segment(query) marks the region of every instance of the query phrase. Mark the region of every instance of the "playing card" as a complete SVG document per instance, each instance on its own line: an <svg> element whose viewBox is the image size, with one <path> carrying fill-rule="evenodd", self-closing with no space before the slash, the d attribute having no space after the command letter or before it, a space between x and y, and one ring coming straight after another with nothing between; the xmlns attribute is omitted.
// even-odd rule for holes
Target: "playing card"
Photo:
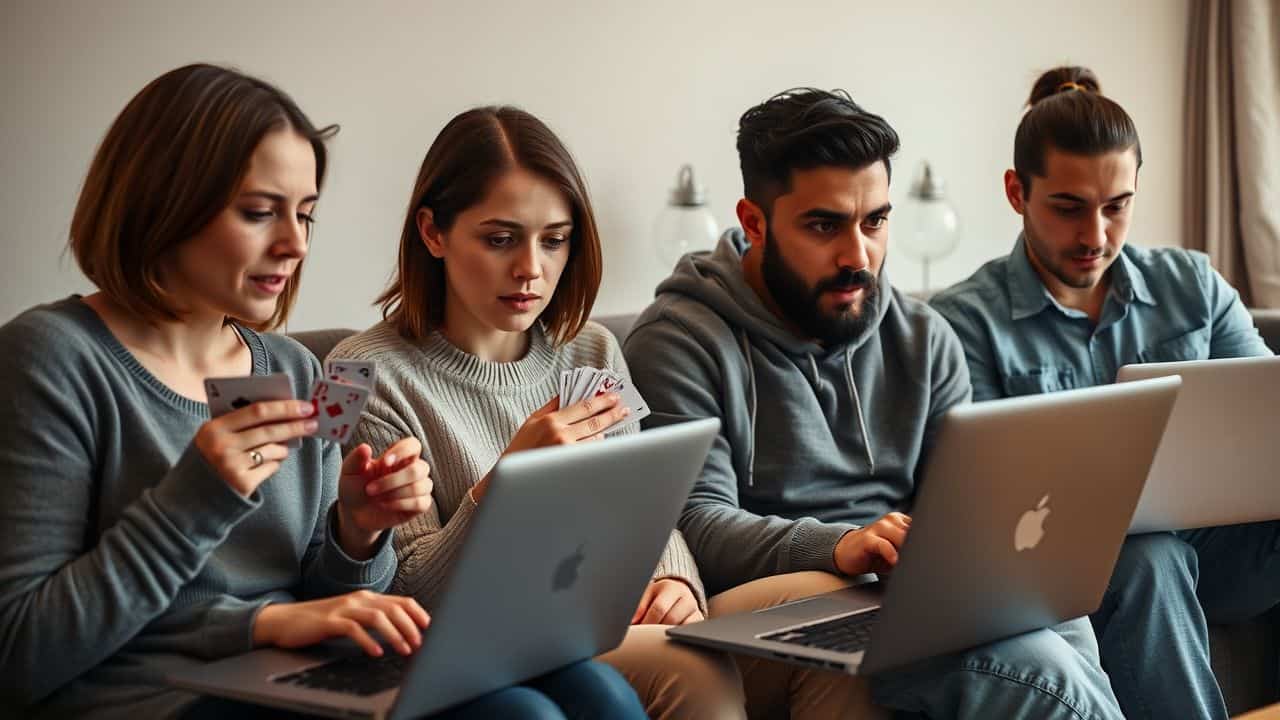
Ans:
<svg viewBox="0 0 1280 720"><path fill-rule="evenodd" d="M560 373L558 395L560 398L560 407L563 408L568 404L567 390L568 391L569 380L572 374L572 370L565 370Z"/></svg>
<svg viewBox="0 0 1280 720"><path fill-rule="evenodd" d="M340 359L331 359L326 364L326 378L332 382L338 382L356 385L372 390L375 386L376 378L376 364L372 361Z"/></svg>
<svg viewBox="0 0 1280 720"><path fill-rule="evenodd" d="M612 391L618 393L623 404L630 408L631 413L621 421L608 429L615 430L639 421L652 413L646 402L627 378L621 378Z"/></svg>
<svg viewBox="0 0 1280 720"><path fill-rule="evenodd" d="M325 380L317 380L313 386L311 394L311 401L316 410L315 416L319 424L317 436L340 444L345 443L359 421L361 413L367 403L370 392L369 388L350 384Z"/></svg>
<svg viewBox="0 0 1280 720"><path fill-rule="evenodd" d="M211 417L215 418L259 401L274 400L288 400L294 398L290 377L284 373L218 378L207 378L204 383ZM297 448L301 446L301 440L295 439L286 443L288 447Z"/></svg>
<svg viewBox="0 0 1280 720"><path fill-rule="evenodd" d="M571 404L575 404L580 402L586 398L593 387L599 372L596 368L579 368L580 372L575 382L574 388L572 392Z"/></svg>
<svg viewBox="0 0 1280 720"><path fill-rule="evenodd" d="M617 385L621 382L622 378L611 371L603 370L596 375L594 384L588 395L592 397L597 397L610 392L614 392Z"/></svg>

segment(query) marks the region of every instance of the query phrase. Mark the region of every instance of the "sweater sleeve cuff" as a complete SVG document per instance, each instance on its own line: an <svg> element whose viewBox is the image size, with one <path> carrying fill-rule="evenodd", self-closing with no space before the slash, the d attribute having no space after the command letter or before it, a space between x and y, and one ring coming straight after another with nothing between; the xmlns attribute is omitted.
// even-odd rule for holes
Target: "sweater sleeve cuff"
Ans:
<svg viewBox="0 0 1280 720"><path fill-rule="evenodd" d="M203 636L202 653L208 660L220 659L246 653L253 649L253 633L257 615L269 602L265 600L252 603L229 600L210 609L203 618Z"/></svg>
<svg viewBox="0 0 1280 720"><path fill-rule="evenodd" d="M320 561L320 569L324 576L335 582L352 590L368 589L380 592L389 587L396 571L396 560L392 538L394 530L390 529L383 531L377 541L374 552L368 560L357 560L350 557L337 542L337 510L335 501L327 513L325 542Z"/></svg>
<svg viewBox="0 0 1280 720"><path fill-rule="evenodd" d="M242 496L222 479L192 442L158 485L149 491L152 501L181 534L197 546L209 541L220 543L234 526L262 503L261 495L256 491L248 497Z"/></svg>
<svg viewBox="0 0 1280 720"><path fill-rule="evenodd" d="M838 542L847 533L860 527L846 523L824 523L810 519L798 522L793 530L790 541L779 559L779 573L787 573L805 571L822 571L839 574L834 558L834 550Z"/></svg>
<svg viewBox="0 0 1280 720"><path fill-rule="evenodd" d="M705 618L708 612L705 589L694 558L679 530L674 530L670 537L652 577L653 581L669 578L680 580L691 588L700 610Z"/></svg>

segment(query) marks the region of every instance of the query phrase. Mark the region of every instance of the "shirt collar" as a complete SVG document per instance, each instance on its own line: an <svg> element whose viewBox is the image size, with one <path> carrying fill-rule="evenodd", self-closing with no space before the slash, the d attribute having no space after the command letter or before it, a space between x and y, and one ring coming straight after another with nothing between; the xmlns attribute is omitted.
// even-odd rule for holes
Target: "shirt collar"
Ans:
<svg viewBox="0 0 1280 720"><path fill-rule="evenodd" d="M1011 255L1007 278L1012 320L1017 321L1037 314L1054 301L1028 259L1024 234L1020 232Z"/></svg>
<svg viewBox="0 0 1280 720"><path fill-rule="evenodd" d="M1112 292L1118 300L1128 303L1136 301L1153 306L1158 305L1150 290L1144 274L1138 264L1130 258L1126 247L1120 253L1116 261L1111 267L1112 277Z"/></svg>

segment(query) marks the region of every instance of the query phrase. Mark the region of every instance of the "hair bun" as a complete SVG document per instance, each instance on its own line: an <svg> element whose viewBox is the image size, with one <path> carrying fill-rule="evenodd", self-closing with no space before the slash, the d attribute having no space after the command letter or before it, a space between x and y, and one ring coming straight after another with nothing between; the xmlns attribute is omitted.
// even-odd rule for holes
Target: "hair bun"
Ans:
<svg viewBox="0 0 1280 720"><path fill-rule="evenodd" d="M1031 106L1048 97L1061 93L1075 91L1090 92L1101 94L1100 84L1096 76L1090 69L1080 66L1062 66L1050 70L1044 73L1036 80L1027 103Z"/></svg>

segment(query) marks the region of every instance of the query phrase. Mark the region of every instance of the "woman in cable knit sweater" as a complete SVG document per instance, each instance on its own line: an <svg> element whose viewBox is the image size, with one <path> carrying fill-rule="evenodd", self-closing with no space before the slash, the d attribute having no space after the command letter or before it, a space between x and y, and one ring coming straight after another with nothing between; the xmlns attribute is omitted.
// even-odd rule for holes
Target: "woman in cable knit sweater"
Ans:
<svg viewBox="0 0 1280 720"><path fill-rule="evenodd" d="M393 588L432 606L487 489L487 475L501 455L521 450L595 439L628 412L615 395L562 408L557 399L559 373L582 365L627 372L617 341L607 330L587 320L601 280L601 244L584 184L568 151L541 120L511 107L484 107L464 112L448 123L429 149L420 170L403 227L398 269L381 299L384 321L340 343L330 356L378 362L378 384L351 442L379 448L405 434L420 438L434 477L433 508L397 533L395 543L400 564ZM602 657L631 681L652 717L741 717L741 687L732 664L724 657L667 644L663 626L702 620L706 601L694 561L680 533L673 532L620 648Z"/></svg>

